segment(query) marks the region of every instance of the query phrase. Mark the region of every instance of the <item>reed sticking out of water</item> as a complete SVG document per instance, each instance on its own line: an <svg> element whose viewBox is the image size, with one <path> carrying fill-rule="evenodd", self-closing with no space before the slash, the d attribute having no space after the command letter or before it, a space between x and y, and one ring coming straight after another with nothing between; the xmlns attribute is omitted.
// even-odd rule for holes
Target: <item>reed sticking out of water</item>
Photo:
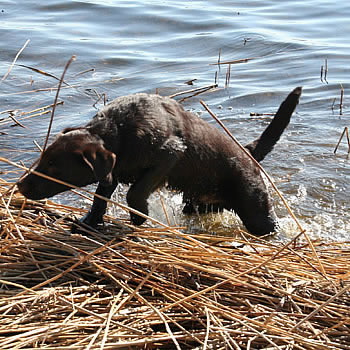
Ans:
<svg viewBox="0 0 350 350"><path fill-rule="evenodd" d="M43 147L42 146L43 152L40 154L42 155L46 148L50 134L52 126L54 115L56 108L58 100L59 93L63 82L64 80L65 73L66 73L70 65L76 58L77 57L73 55L68 61L66 64L60 79L58 87L56 91L56 95L54 101L51 113L50 121L49 124L45 141Z"/></svg>
<svg viewBox="0 0 350 350"><path fill-rule="evenodd" d="M343 106L344 90L343 86L341 83L341 87L340 100L340 107L339 105L340 111L340 115L344 114L343 113Z"/></svg>
<svg viewBox="0 0 350 350"><path fill-rule="evenodd" d="M106 93L99 94L95 89L94 89L91 90L96 94L97 98L97 99L93 104L92 106L95 108L96 108L96 106L103 98L103 105L105 106L107 102L107 97Z"/></svg>
<svg viewBox="0 0 350 350"><path fill-rule="evenodd" d="M227 68L226 78L225 83L225 88L228 88L230 83L231 73L231 64L229 64Z"/></svg>
<svg viewBox="0 0 350 350"><path fill-rule="evenodd" d="M320 78L321 82L324 82L328 84L327 78L328 68L328 60L326 57L324 65L321 65L321 69Z"/></svg>
<svg viewBox="0 0 350 350"><path fill-rule="evenodd" d="M344 136L345 134L347 138L348 148L348 153L347 157L348 156L350 155L350 139L349 134L348 127L345 127L342 133L336 146L334 150L334 155L337 151L341 141Z"/></svg>
<svg viewBox="0 0 350 350"><path fill-rule="evenodd" d="M217 65L218 65L218 70L216 70L215 75L215 84L219 84L219 79L221 68L220 61L221 63L221 47L219 50Z"/></svg>
<svg viewBox="0 0 350 350"><path fill-rule="evenodd" d="M335 101L336 103L336 98L334 98L332 102L332 104L331 108L334 113Z"/></svg>
<svg viewBox="0 0 350 350"><path fill-rule="evenodd" d="M219 71L220 73L221 65L221 48L219 49L218 62L217 61Z"/></svg>
<svg viewBox="0 0 350 350"><path fill-rule="evenodd" d="M0 84L7 78L15 64L18 58L30 41L29 39L28 39L23 46L18 52L15 57L7 72L3 77L0 82Z"/></svg>

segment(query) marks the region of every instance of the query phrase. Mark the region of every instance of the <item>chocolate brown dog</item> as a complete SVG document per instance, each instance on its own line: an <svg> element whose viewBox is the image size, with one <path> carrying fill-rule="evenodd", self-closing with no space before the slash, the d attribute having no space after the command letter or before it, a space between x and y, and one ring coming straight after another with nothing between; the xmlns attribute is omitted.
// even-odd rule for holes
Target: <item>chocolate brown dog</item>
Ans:
<svg viewBox="0 0 350 350"><path fill-rule="evenodd" d="M276 228L276 219L267 189L258 167L231 139L216 128L187 111L176 101L158 95L136 94L118 98L106 106L84 127L68 128L58 135L52 144L47 148L35 170L42 173L80 187L93 183L98 182L96 193L109 198L119 183L131 184L127 194L127 201L129 206L143 213L148 214L147 201L148 196L159 187L167 183L169 188L184 192L184 213L203 212L208 208L215 210L234 210L251 233L261 235L273 232ZM260 137L246 147L257 161L261 161L272 149L287 126L301 94L301 87L292 91L281 105L273 120ZM42 199L67 190L68 187L33 174L27 174L17 185L23 195L31 199ZM94 227L103 222L103 218L106 208L106 202L95 197L92 207L82 222ZM131 221L138 226L146 220L131 212Z"/></svg>

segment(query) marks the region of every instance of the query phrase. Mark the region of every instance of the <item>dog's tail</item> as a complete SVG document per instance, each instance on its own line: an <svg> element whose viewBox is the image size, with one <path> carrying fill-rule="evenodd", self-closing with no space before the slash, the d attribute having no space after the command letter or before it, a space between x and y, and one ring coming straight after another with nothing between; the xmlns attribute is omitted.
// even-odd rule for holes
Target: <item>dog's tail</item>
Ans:
<svg viewBox="0 0 350 350"><path fill-rule="evenodd" d="M268 153L272 150L274 146L277 142L285 129L288 126L291 116L295 109L299 101L301 95L302 89L301 87L297 87L292 91L282 103L279 108L272 121L264 131L260 137L252 142L245 146L250 152L255 159L259 162L263 160Z"/></svg>

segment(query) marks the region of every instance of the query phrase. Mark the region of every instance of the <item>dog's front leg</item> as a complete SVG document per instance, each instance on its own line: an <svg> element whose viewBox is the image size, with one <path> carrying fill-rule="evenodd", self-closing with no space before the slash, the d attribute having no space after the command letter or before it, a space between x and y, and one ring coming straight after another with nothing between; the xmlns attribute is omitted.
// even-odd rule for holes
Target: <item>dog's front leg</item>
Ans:
<svg viewBox="0 0 350 350"><path fill-rule="evenodd" d="M81 218L80 221L81 223L89 226L95 228L98 226L96 225L103 223L103 216L105 213L107 205L106 201L97 197L94 197L93 203L88 213ZM106 198L110 198L119 182L114 182L110 185L103 185L99 183L95 193ZM73 233L77 231L77 227L75 224L72 228Z"/></svg>
<svg viewBox="0 0 350 350"><path fill-rule="evenodd" d="M175 164L177 160L177 156L173 153L167 153L159 156L158 163L154 167L147 170L130 188L127 194L127 201L129 206L147 215L148 215L148 207L147 200L150 194L158 188L165 180L166 176L171 170ZM146 219L136 214L131 212L130 215L132 223L136 225L141 225Z"/></svg>

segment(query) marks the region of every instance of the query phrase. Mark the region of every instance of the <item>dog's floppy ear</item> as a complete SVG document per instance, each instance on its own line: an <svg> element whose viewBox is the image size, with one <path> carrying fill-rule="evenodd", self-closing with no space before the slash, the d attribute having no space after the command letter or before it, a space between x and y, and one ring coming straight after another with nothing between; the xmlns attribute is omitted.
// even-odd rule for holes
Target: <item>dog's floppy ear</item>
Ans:
<svg viewBox="0 0 350 350"><path fill-rule="evenodd" d="M113 178L112 172L114 168L116 161L116 155L104 148L102 144L89 143L83 148L82 153L83 159L85 163L89 166L95 175L96 179L101 183L105 185L111 185Z"/></svg>

